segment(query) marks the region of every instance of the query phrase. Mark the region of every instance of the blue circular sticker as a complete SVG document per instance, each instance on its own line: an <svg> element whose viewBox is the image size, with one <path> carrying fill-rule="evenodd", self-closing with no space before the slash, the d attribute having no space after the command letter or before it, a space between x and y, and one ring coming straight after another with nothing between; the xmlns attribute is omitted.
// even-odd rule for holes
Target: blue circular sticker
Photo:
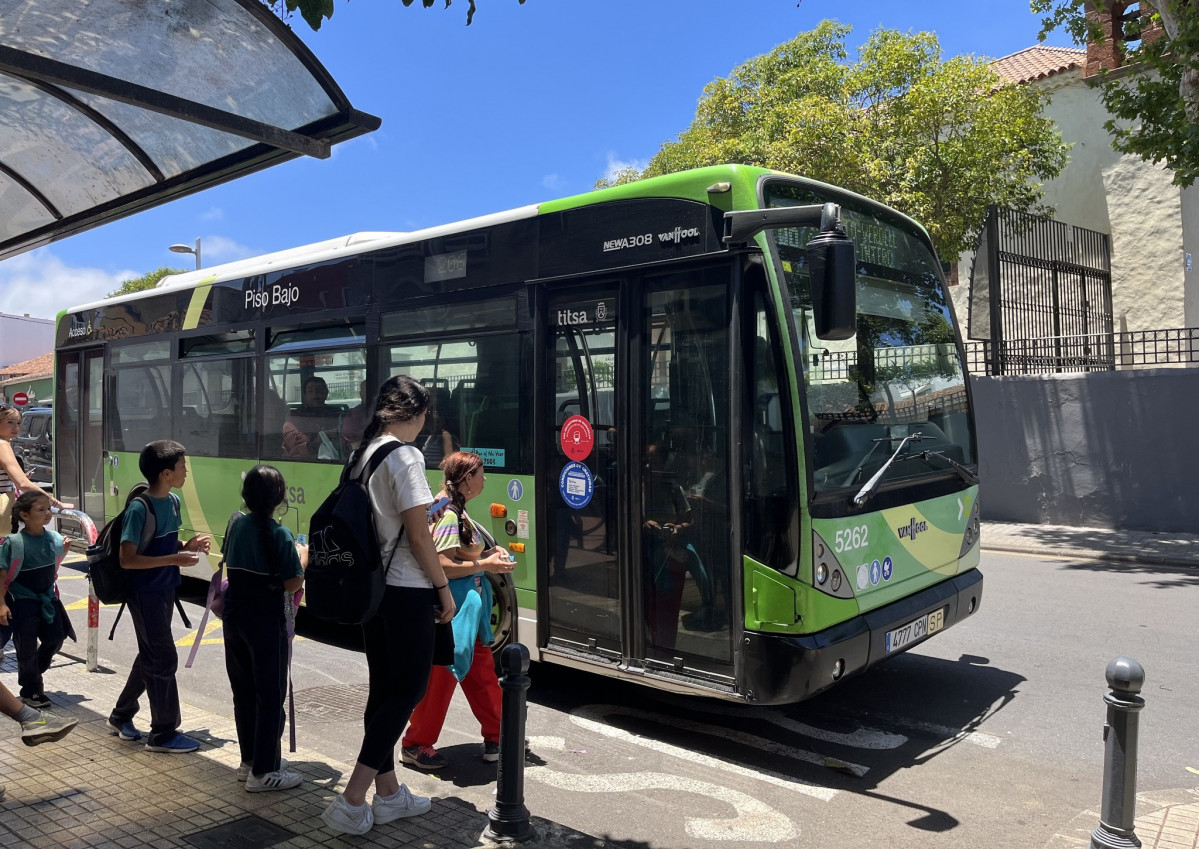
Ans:
<svg viewBox="0 0 1199 849"><path fill-rule="evenodd" d="M572 461L563 467L559 480L559 489L564 500L571 508L580 509L588 505L592 498L594 490L592 471L584 464Z"/></svg>
<svg viewBox="0 0 1199 849"><path fill-rule="evenodd" d="M869 577L871 585L876 585L880 582L882 573L882 567L880 562L876 559L871 562Z"/></svg>
<svg viewBox="0 0 1199 849"><path fill-rule="evenodd" d="M885 581L889 581L893 573L893 560L888 556L882 560L882 579Z"/></svg>
<svg viewBox="0 0 1199 849"><path fill-rule="evenodd" d="M508 485L507 490L509 497L512 501L520 501L523 496L523 484L517 479L511 479Z"/></svg>

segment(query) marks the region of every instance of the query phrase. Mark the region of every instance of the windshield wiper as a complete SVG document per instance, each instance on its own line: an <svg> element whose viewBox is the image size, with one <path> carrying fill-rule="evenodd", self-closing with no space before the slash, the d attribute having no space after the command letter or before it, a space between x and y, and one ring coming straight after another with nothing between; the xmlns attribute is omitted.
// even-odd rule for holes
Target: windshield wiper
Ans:
<svg viewBox="0 0 1199 849"><path fill-rule="evenodd" d="M917 432L904 437L895 451L891 456L852 499L854 505L860 507L873 495L884 475L897 458L909 441L920 441L924 438L922 432ZM882 439L875 442L890 441L890 439Z"/></svg>
<svg viewBox="0 0 1199 849"><path fill-rule="evenodd" d="M926 450L917 455L922 459L926 459L930 457L936 457L941 459L950 465L966 483L973 484L979 483L979 477L962 464L956 461L943 452L939 451Z"/></svg>

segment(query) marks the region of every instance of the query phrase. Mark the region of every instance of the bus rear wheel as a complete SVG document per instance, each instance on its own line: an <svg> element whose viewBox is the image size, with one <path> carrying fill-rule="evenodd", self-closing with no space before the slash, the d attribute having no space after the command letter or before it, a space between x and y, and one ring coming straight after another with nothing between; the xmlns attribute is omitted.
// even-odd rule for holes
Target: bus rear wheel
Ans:
<svg viewBox="0 0 1199 849"><path fill-rule="evenodd" d="M486 577L492 586L493 602L490 620L494 638L491 648L498 661L498 653L507 645L516 641L516 629L517 613L515 588L509 575L487 572Z"/></svg>

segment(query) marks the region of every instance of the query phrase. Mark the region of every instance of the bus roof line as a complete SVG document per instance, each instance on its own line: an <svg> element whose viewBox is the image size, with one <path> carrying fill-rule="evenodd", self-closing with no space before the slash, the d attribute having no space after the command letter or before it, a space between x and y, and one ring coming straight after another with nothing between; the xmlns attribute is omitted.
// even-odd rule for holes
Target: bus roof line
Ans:
<svg viewBox="0 0 1199 849"><path fill-rule="evenodd" d="M219 283L314 262L320 262L411 243L509 222L536 217L539 207L534 204L496 213L414 231L395 232L387 231L356 233L303 246L164 277L155 288L114 298L109 298L69 308L65 312L70 313L103 307L160 293L158 289L184 289Z"/></svg>

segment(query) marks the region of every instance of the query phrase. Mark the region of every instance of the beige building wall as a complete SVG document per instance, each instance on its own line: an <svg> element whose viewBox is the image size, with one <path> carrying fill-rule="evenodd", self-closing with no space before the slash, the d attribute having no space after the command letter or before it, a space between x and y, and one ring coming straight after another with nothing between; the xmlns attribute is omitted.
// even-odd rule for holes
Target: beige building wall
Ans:
<svg viewBox="0 0 1199 849"><path fill-rule="evenodd" d="M1113 312L1115 332L1195 326L1199 318L1199 268L1187 273L1185 242L1199 247L1199 194L1188 191L1190 238L1184 240L1183 192L1171 183L1171 174L1166 168L1114 150L1103 124L1109 117L1095 88L1083 81L1081 69L1075 68L1030 84L1041 86L1050 98L1043 113L1057 124L1064 140L1071 144L1066 167L1058 178L1045 185L1044 205L1052 207L1057 220L1108 234L1111 239ZM960 285L951 290L960 321L966 322L972 254L964 254L959 263Z"/></svg>

